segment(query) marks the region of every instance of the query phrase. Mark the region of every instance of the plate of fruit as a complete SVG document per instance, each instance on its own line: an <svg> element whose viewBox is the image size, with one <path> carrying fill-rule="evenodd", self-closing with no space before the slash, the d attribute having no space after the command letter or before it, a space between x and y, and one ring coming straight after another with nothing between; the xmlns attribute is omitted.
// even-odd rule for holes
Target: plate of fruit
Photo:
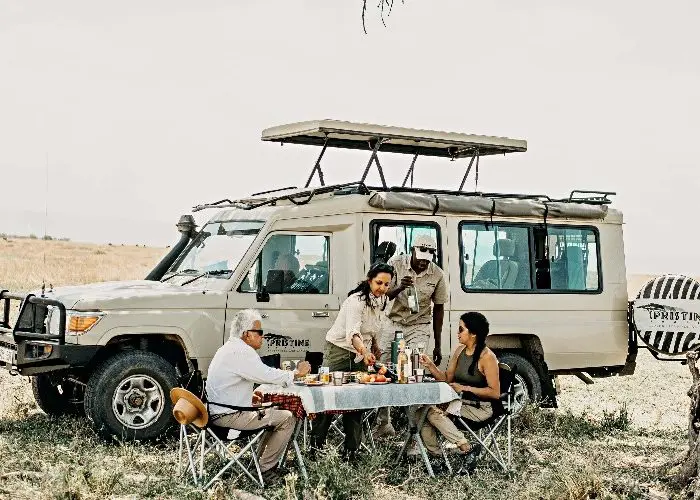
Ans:
<svg viewBox="0 0 700 500"><path fill-rule="evenodd" d="M363 374L360 378L360 382L364 384L373 385L381 385L390 383L391 379L382 374Z"/></svg>

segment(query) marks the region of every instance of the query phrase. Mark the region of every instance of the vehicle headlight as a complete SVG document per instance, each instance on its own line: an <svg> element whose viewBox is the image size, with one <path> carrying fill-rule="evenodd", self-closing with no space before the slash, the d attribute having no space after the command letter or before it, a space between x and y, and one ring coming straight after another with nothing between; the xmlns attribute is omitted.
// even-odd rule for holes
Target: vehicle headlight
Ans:
<svg viewBox="0 0 700 500"><path fill-rule="evenodd" d="M81 335L87 332L99 322L105 313L97 311L84 312L68 310L66 313L66 335ZM60 314L58 308L52 307L49 313L48 324L48 332L51 334L58 334L59 330Z"/></svg>
<svg viewBox="0 0 700 500"><path fill-rule="evenodd" d="M101 312L81 312L73 311L68 313L66 334L73 335L81 335L87 332L99 322L105 314Z"/></svg>

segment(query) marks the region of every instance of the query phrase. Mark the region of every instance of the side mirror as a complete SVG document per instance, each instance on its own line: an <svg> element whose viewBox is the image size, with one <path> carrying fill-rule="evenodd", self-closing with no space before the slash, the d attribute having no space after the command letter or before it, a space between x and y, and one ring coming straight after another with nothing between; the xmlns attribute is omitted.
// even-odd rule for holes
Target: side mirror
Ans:
<svg viewBox="0 0 700 500"><path fill-rule="evenodd" d="M256 294L256 298L257 302L270 302L270 295L267 290L267 286L262 286L262 291L258 291Z"/></svg>

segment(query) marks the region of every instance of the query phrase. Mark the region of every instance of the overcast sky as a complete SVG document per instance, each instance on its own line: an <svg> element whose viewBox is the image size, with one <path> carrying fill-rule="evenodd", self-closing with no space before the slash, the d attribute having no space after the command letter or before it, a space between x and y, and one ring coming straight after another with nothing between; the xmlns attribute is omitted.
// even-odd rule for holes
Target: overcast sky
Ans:
<svg viewBox="0 0 700 500"><path fill-rule="evenodd" d="M700 273L696 206L700 185L695 148L700 134L700 35L696 25L700 10L697 2L590 1L574 6L558 1L495 1L398 0L385 29L371 0L366 36L361 29L361 0L207 1L0 1L0 232L44 234L44 206L48 202L48 234L86 241L167 245L178 238L173 224L196 204L304 182L317 153L312 147L263 144L259 139L262 128L287 122L325 118L523 138L528 140L528 153L482 161L479 189L567 195L572 188L616 190L615 206L624 211L628 271ZM422 185L457 188L466 162L426 161L418 163L416 181ZM367 155L336 150L327 154L325 169L328 181L358 177ZM389 182L400 183L408 158L384 156ZM49 194L45 197L48 154Z"/></svg>

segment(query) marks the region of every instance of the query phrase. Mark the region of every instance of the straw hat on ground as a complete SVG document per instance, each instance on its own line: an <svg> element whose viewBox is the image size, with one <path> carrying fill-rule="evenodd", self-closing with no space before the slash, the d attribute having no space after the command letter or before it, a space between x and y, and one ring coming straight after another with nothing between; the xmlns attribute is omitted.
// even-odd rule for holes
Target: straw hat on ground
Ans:
<svg viewBox="0 0 700 500"><path fill-rule="evenodd" d="M204 404L196 395L185 389L177 386L170 391L170 396L174 405L173 414L177 422L183 425L191 423L200 428L204 427L208 421L208 413Z"/></svg>

